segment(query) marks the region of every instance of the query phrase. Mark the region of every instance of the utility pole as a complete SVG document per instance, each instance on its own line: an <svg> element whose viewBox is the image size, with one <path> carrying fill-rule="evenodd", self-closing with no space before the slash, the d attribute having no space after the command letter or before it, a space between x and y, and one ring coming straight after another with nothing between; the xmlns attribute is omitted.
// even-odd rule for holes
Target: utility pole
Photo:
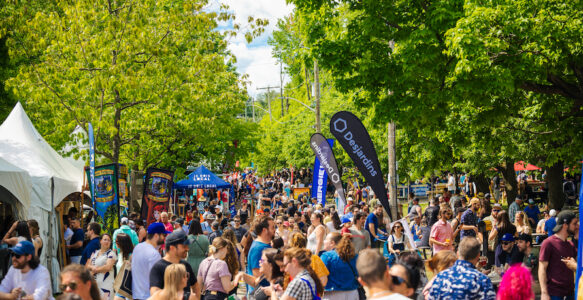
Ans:
<svg viewBox="0 0 583 300"><path fill-rule="evenodd" d="M282 63L280 60L280 90L281 108L281 117L285 116L284 115L284 107L283 90L283 76L282 67Z"/></svg>
<svg viewBox="0 0 583 300"><path fill-rule="evenodd" d="M254 98L251 98L252 104L252 110L253 122L256 122L255 115L255 107L254 102L255 102Z"/></svg>
<svg viewBox="0 0 583 300"><path fill-rule="evenodd" d="M257 90L267 90L267 94L266 97L268 104L268 109L270 118L270 122L272 122L273 121L272 114L270 99L271 95L270 93L271 89L273 89L278 88L275 86L266 86L268 87L257 88Z"/></svg>
<svg viewBox="0 0 583 300"><path fill-rule="evenodd" d="M316 104L315 112L316 116L316 131L317 133L321 133L320 111L320 93L319 74L319 70L317 60L314 60L314 93Z"/></svg>
<svg viewBox="0 0 583 300"><path fill-rule="evenodd" d="M392 221L398 220L398 210L397 191L396 158L396 145L395 136L396 128L395 124L392 120L388 125L388 152L389 174L389 192L391 212L391 217Z"/></svg>

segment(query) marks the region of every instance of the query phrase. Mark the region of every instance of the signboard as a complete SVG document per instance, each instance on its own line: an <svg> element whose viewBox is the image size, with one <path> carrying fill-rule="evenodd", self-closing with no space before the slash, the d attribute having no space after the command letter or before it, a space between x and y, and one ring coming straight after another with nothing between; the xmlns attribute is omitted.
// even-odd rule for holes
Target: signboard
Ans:
<svg viewBox="0 0 583 300"><path fill-rule="evenodd" d="M90 186L90 190L94 192L92 196L94 203L93 207L97 214L95 220L103 226L103 231L111 233L119 227L119 214L118 169L116 164L109 164L95 167L94 187L91 181L89 181ZM86 174L90 179L91 175L91 171L90 168L86 168Z"/></svg>
<svg viewBox="0 0 583 300"><path fill-rule="evenodd" d="M142 207L142 216L146 221L146 226L154 222L160 222L160 213L169 211L169 205L174 172L172 171L154 168L148 168L144 185L144 189Z"/></svg>

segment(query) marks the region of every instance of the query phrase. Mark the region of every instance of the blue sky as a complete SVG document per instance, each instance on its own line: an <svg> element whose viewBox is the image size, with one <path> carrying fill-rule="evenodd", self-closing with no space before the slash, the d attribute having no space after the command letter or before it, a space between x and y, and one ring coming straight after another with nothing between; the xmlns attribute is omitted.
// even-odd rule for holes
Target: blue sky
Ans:
<svg viewBox="0 0 583 300"><path fill-rule="evenodd" d="M293 9L293 5L287 5L285 0L217 0L215 6L218 1L229 6L231 11L235 14L236 18L235 22L243 26L246 24L249 16L256 18L267 18L269 21L269 25L261 36L252 41L249 45L245 40L244 36L240 35L235 38L231 38L229 48L237 58L237 68L240 73L248 75L250 83L247 88L250 95L254 96L259 93L255 88L269 86L279 86L280 82L280 68L276 61L271 54L271 48L267 43L268 38L271 36L278 19L290 15ZM221 25L222 26L232 27L232 22ZM284 76L284 84L286 79Z"/></svg>

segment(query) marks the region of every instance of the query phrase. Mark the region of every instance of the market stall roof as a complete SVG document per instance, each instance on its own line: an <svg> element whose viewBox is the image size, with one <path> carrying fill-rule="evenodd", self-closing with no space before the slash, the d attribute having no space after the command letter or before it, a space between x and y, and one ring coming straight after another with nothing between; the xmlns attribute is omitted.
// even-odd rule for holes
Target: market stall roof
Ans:
<svg viewBox="0 0 583 300"><path fill-rule="evenodd" d="M534 165L525 163L524 161L519 161L514 164L514 170L517 171L526 171L539 170L542 169Z"/></svg>
<svg viewBox="0 0 583 300"><path fill-rule="evenodd" d="M217 189L230 188L230 184L220 178L205 167L201 166L188 175L188 178L177 182L173 185L175 189Z"/></svg>

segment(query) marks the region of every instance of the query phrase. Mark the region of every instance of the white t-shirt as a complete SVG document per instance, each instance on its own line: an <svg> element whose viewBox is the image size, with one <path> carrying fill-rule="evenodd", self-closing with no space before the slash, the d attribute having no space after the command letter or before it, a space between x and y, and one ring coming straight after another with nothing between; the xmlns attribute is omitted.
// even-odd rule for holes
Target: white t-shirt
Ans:
<svg viewBox="0 0 583 300"><path fill-rule="evenodd" d="M386 297L376 298L373 300L410 300L410 298L409 298L397 293L393 293L393 294L385 296Z"/></svg>
<svg viewBox="0 0 583 300"><path fill-rule="evenodd" d="M20 287L28 295L34 295L34 299L37 300L53 299L51 285L51 279L48 271L44 266L40 265L37 268L26 273L22 273L22 271L11 266L0 285L0 292L9 293L14 289Z"/></svg>
<svg viewBox="0 0 583 300"><path fill-rule="evenodd" d="M455 178L454 176L449 176L448 180L447 187L449 191L454 191L456 189L456 185Z"/></svg>
<svg viewBox="0 0 583 300"><path fill-rule="evenodd" d="M154 264L160 260L161 256L157 249L145 241L137 245L134 249L132 256L131 267L132 265L132 289L133 299L146 299L150 297L150 282L149 278L150 272Z"/></svg>

